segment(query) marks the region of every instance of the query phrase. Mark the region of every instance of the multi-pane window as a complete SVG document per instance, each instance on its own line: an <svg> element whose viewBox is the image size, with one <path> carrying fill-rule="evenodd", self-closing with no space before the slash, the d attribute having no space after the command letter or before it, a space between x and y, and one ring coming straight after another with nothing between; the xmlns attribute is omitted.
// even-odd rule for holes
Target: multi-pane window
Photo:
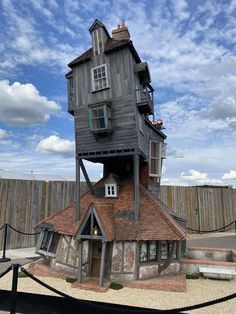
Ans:
<svg viewBox="0 0 236 314"><path fill-rule="evenodd" d="M157 246L156 241L142 241L140 245L140 262L156 261L157 259Z"/></svg>
<svg viewBox="0 0 236 314"><path fill-rule="evenodd" d="M107 74L106 68L106 64L99 66L92 69L92 87L93 91L95 91L106 88L108 87Z"/></svg>
<svg viewBox="0 0 236 314"><path fill-rule="evenodd" d="M72 76L68 78L67 83L68 95L68 99L69 107L71 107L72 108L74 104L74 85L73 78Z"/></svg>
<svg viewBox="0 0 236 314"><path fill-rule="evenodd" d="M89 109L90 131L95 132L107 131L111 131L111 108L109 104L107 103L102 103L104 104L91 105L89 108Z"/></svg>
<svg viewBox="0 0 236 314"><path fill-rule="evenodd" d="M105 196L108 197L116 197L117 195L117 185L115 184L106 184L105 187Z"/></svg>
<svg viewBox="0 0 236 314"><path fill-rule="evenodd" d="M161 176L161 162L162 142L151 141L150 146L150 176L154 176L159 177Z"/></svg>
<svg viewBox="0 0 236 314"><path fill-rule="evenodd" d="M166 260L171 254L171 253L173 246L173 242L171 241L161 241L161 260ZM175 259L177 258L176 249L175 250L173 253L173 258Z"/></svg>
<svg viewBox="0 0 236 314"><path fill-rule="evenodd" d="M60 237L60 235L59 234L51 231L45 230L44 233L42 241L40 246L40 250L48 252L54 254L56 253L57 245L59 241Z"/></svg>
<svg viewBox="0 0 236 314"><path fill-rule="evenodd" d="M102 52L103 48L103 41L102 30L103 29L99 28L93 31L93 48L94 54L95 56L100 54Z"/></svg>

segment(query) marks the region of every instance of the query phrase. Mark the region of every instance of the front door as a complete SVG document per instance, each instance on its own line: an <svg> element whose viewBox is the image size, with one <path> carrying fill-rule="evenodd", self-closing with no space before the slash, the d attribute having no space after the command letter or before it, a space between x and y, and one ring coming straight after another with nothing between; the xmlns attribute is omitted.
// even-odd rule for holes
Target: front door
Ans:
<svg viewBox="0 0 236 314"><path fill-rule="evenodd" d="M99 277L100 271L101 258L102 246L102 241L98 241L93 241L92 255L92 259L91 276L94 277Z"/></svg>

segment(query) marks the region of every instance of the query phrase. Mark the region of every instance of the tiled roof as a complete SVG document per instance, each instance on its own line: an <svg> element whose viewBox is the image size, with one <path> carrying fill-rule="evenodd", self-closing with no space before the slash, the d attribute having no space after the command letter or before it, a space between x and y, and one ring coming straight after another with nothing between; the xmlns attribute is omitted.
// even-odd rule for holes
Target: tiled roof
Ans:
<svg viewBox="0 0 236 314"><path fill-rule="evenodd" d="M131 218L134 216L133 187L133 181L129 179L124 182L122 182L118 197L116 198L109 198L92 196L88 192L81 197L81 213L79 221L75 221L75 209L76 207L74 203L56 214L40 222L41 223L48 223L53 225L55 231L61 234L65 234L75 236L85 216L90 204L93 204L98 214L104 230L107 241L116 240L179 240L185 238L185 232L177 222L171 216L167 207L161 201L157 199L140 184L140 221L138 222ZM101 182L104 182L104 177L95 187L101 185Z"/></svg>

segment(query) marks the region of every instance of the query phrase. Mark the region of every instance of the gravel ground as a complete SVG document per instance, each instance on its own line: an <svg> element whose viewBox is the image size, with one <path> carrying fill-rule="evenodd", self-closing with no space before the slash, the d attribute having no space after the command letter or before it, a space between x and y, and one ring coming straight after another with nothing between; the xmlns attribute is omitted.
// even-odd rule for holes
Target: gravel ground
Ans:
<svg viewBox="0 0 236 314"><path fill-rule="evenodd" d="M124 288L120 290L114 290L110 289L105 293L101 293L93 292L71 288L71 284L66 282L65 280L46 277L37 277L51 286L65 293L77 298L92 300L130 305L160 309L168 309L186 306L204 302L222 297L236 292L236 279L229 281L210 280L201 278L196 280L187 280L187 293L165 292L152 290L138 289ZM193 311L190 313L205 313L203 314L212 313L218 314L221 313L226 313L231 314L236 313L236 298L232 299L232 300L216 305ZM19 291L29 292L41 294L46 294L55 295L53 293L28 278L19 278L18 285ZM11 290L11 283L12 275L10 271L7 275L0 279L0 289Z"/></svg>

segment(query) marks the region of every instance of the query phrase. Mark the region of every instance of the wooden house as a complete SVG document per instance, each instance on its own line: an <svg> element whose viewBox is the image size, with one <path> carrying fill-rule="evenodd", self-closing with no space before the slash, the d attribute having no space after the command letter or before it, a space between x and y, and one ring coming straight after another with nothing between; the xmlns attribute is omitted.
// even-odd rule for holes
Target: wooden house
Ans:
<svg viewBox="0 0 236 314"><path fill-rule="evenodd" d="M112 38L103 23L96 19L89 29L93 46L69 64L71 70L66 76L68 84L68 111L74 116L76 147L76 203L70 205L58 213L46 219L39 224L42 230L36 251L43 255L54 270L70 273L78 277L78 281L82 282L86 277L97 277L99 285L103 285L104 279L117 280L133 280L151 278L166 273L180 271L181 246L185 239L184 220L178 217L159 200L158 196L161 176L162 162L165 157L165 135L160 125L155 123L153 92L149 68L147 62L142 62L132 43L128 29L123 21L112 33ZM82 160L103 164L103 178L93 186ZM82 170L90 191L80 197L80 170Z"/></svg>

